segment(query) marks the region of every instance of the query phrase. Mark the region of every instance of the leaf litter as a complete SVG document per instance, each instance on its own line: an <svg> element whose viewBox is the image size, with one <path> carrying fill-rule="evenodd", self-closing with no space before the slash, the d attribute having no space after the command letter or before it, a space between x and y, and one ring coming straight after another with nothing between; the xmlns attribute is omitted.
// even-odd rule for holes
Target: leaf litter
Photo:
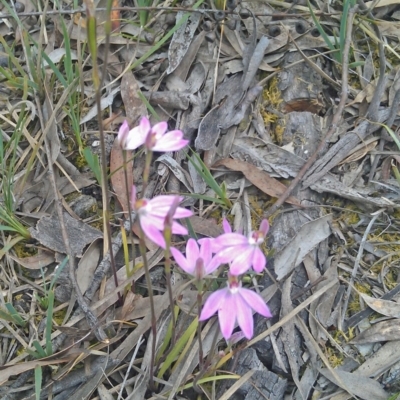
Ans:
<svg viewBox="0 0 400 400"><path fill-rule="evenodd" d="M86 49L87 9L74 10L66 1L60 14L55 3L43 10L31 1L15 2L13 8L2 1L1 71L5 96L1 97L2 161L1 204L6 204L11 187L15 215L29 230L31 240L19 248L15 231L2 230L1 311L8 310L7 319L0 319L4 343L0 355L3 399L15 399L33 395L38 365L42 367L42 399L51 393L86 398L172 398L180 391L190 398L200 386L204 398L227 398L237 392L245 398L252 398L255 385L265 398L282 399L290 393L293 398L397 398L400 378L398 277L398 187L399 183L397 138L399 93L398 16L395 1L365 2L372 8L367 20L355 9L352 34L346 34L343 5L355 6L351 0L331 4L329 10L322 2L271 2L228 2L226 13L210 11L214 4L187 4L180 8L150 8L148 25L139 27L139 12L123 1L112 15L113 34L105 41L105 10L98 11L98 58L102 63L101 119L109 139L107 166L113 193L112 232L118 268L118 286L106 273L110 264L110 254L101 254L99 240L103 239L101 213L91 206L80 217L69 209L80 190L100 204L101 192L78 147L98 141L98 112L92 78L93 64ZM235 220L235 227L249 233L267 213L272 226L267 246L268 272L253 279L274 315L271 320L256 319L256 337L242 350L240 344L227 349L214 319L202 325L202 354L215 367L213 375L205 375L198 358L198 341L184 336L193 321L189 279L174 271L173 284L180 351L159 379L156 392L148 394L151 334L150 306L143 279L143 259L130 252L137 246L137 238L128 231L130 262L125 269L120 227L129 210L124 165L128 168L128 188L133 182L150 197L161 192L181 192L196 214L187 225L192 234L215 238L221 231L222 215ZM124 117L133 127L143 115L152 115L153 121L168 120L170 128L182 129L221 187L224 183L233 208L222 211L212 190L181 151L161 156L153 163L149 187L143 187L143 155L132 153L126 161L113 137ZM46 338L39 328L48 315L38 299L48 296L50 281L59 289L66 278L55 269L67 252L62 230L69 236L77 267L78 283L96 317L105 327L110 341L98 342L88 353L78 332L74 352L63 327L91 329L82 319L74 295L65 303L56 303L51 333L54 352L51 359L34 360L32 342L45 346ZM161 349L171 320L162 265L165 261L163 253L148 242L148 261L156 294L157 346ZM271 205L284 195L291 181L301 173L303 177L279 211L268 215ZM348 97L338 123L333 123L342 93L344 70L348 72ZM335 130L310 168L301 170L329 129ZM53 177L58 195L53 192L47 161L48 154L58 173ZM350 38L353 46L350 62L344 63L343 46ZM201 379L221 377L211 395ZM56 365L63 370L57 383L52 383L52 370L45 365ZM43 77L26 74L33 62L42 67ZM65 207L63 226L56 212L58 202ZM214 346L217 340L224 353L217 356ZM74 364L82 371L85 357L85 374L71 370ZM50 154L45 151L45 141L50 140ZM237 382L221 371L231 371ZM45 92L36 84L44 79ZM18 150L19 161L13 154L12 145ZM17 18L15 11L27 14ZM319 22L317 26L309 7Z"/></svg>

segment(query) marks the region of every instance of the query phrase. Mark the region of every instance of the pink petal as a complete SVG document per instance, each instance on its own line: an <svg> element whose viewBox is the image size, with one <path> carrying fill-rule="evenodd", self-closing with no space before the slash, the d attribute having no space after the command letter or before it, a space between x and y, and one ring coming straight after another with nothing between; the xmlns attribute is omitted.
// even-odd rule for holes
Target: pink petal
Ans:
<svg viewBox="0 0 400 400"><path fill-rule="evenodd" d="M200 252L199 256L203 259L205 267L206 267L207 270L207 265L208 265L212 257L211 246L210 239L206 240L203 241L200 248Z"/></svg>
<svg viewBox="0 0 400 400"><path fill-rule="evenodd" d="M241 288L238 293L241 297L248 305L250 307L256 311L258 313L264 316L265 317L272 317L272 315L268 307L262 297L255 292L251 290L245 288Z"/></svg>
<svg viewBox="0 0 400 400"><path fill-rule="evenodd" d="M227 219L224 218L222 223L224 232L227 233L232 233L232 229Z"/></svg>
<svg viewBox="0 0 400 400"><path fill-rule="evenodd" d="M144 144L146 136L145 132L142 132L139 127L135 127L130 131L125 144L125 149L132 150L136 149L142 145Z"/></svg>
<svg viewBox="0 0 400 400"><path fill-rule="evenodd" d="M230 270L231 274L236 276L241 275L248 271L250 269L251 265L253 249L251 247L247 247L241 254L234 258L233 257L232 263L230 267Z"/></svg>
<svg viewBox="0 0 400 400"><path fill-rule="evenodd" d="M154 209L161 210L165 211L167 213L176 200L178 198L180 202L182 198L180 196L166 195L159 195L150 200L149 203Z"/></svg>
<svg viewBox="0 0 400 400"><path fill-rule="evenodd" d="M185 218L190 217L194 214L193 213L191 210L186 209L182 207L178 207L174 215L174 218L177 219Z"/></svg>
<svg viewBox="0 0 400 400"><path fill-rule="evenodd" d="M186 248L186 253L187 261L190 266L194 270L196 263L196 262L199 257L199 248L197 242L192 238L190 238L187 243Z"/></svg>
<svg viewBox="0 0 400 400"><path fill-rule="evenodd" d="M263 219L260 225L260 229L259 229L262 233L263 231L264 236L268 233L269 229L269 223L267 219Z"/></svg>
<svg viewBox="0 0 400 400"><path fill-rule="evenodd" d="M206 300L200 315L199 320L199 321L203 321L208 319L212 316L219 310L221 303L224 304L223 303L227 294L228 289L221 289L212 293Z"/></svg>
<svg viewBox="0 0 400 400"><path fill-rule="evenodd" d="M266 260L265 256L261 250L257 246L254 250L252 257L252 264L254 271L260 273L263 271L266 264Z"/></svg>
<svg viewBox="0 0 400 400"><path fill-rule="evenodd" d="M165 250L166 246L165 240L162 234L150 221L150 224L148 218L141 218L140 221L141 226L144 232L149 239L159 246Z"/></svg>
<svg viewBox="0 0 400 400"><path fill-rule="evenodd" d="M179 250L173 247L170 248L171 253L179 267L189 274L193 274L194 269L192 266Z"/></svg>
<svg viewBox="0 0 400 400"><path fill-rule="evenodd" d="M172 151L176 151L181 149L187 145L190 141L182 139L183 135L181 131L172 131L165 134L164 136L157 140L156 144L153 146L152 150L155 151L165 152Z"/></svg>
<svg viewBox="0 0 400 400"><path fill-rule="evenodd" d="M219 321L221 332L224 338L228 340L231 336L235 326L237 310L235 306L235 296L229 293L225 296L224 303L221 302L221 307L218 313Z"/></svg>
<svg viewBox="0 0 400 400"><path fill-rule="evenodd" d="M186 235L188 234L188 230L183 226L180 224L176 222L175 221L172 225L172 232L173 234L182 235Z"/></svg>
<svg viewBox="0 0 400 400"><path fill-rule="evenodd" d="M226 263L222 261L216 256L213 258L212 258L210 262L206 265L205 264L207 274L209 274L216 270L220 265Z"/></svg>
<svg viewBox="0 0 400 400"><path fill-rule="evenodd" d="M236 306L235 308L237 316L238 324L243 332L246 338L250 340L253 335L254 324L252 312L251 308L243 298L241 298L238 292L235 296L235 300Z"/></svg>
<svg viewBox="0 0 400 400"><path fill-rule="evenodd" d="M151 128L152 133L154 133L157 141L161 139L167 130L168 129L168 125L167 122L163 121L162 121L153 126L152 130Z"/></svg>
<svg viewBox="0 0 400 400"><path fill-rule="evenodd" d="M238 233L226 233L221 235L215 239L217 245L224 246L224 247L241 245L248 244L248 238Z"/></svg>
<svg viewBox="0 0 400 400"><path fill-rule="evenodd" d="M125 144L127 136L129 132L129 126L127 121L125 119L124 121L120 127L119 130L117 138L121 146L121 147L125 147Z"/></svg>
<svg viewBox="0 0 400 400"><path fill-rule="evenodd" d="M242 256L250 248L251 250L251 247L244 245L236 245L238 246L231 247L227 247L217 252L216 257L218 257L221 262L222 263L226 263L231 261L237 258Z"/></svg>

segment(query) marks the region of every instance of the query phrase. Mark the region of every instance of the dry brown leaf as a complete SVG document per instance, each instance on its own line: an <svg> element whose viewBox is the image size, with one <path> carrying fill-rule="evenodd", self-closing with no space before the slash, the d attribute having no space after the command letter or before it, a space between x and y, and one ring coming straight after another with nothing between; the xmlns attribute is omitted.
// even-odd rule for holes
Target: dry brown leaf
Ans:
<svg viewBox="0 0 400 400"><path fill-rule="evenodd" d="M392 301L379 299L371 297L363 293L360 293L361 296L370 308L379 313L386 316L396 318L400 318L400 304Z"/></svg>
<svg viewBox="0 0 400 400"><path fill-rule="evenodd" d="M66 251L61 230L60 221L56 215L51 215L40 219L35 228L30 228L29 230L33 238L39 241L42 245L60 253L66 254ZM76 256L81 256L83 248L97 239L103 236L102 232L81 221L76 220L66 213L64 213L64 220L65 228L70 240L71 251Z"/></svg>
<svg viewBox="0 0 400 400"><path fill-rule="evenodd" d="M122 149L117 138L114 141L110 156L110 161L111 183L117 199L122 209L127 214L129 210L129 195L134 182L133 177L133 166L132 151L126 151L126 169L124 169L124 158Z"/></svg>
<svg viewBox="0 0 400 400"><path fill-rule="evenodd" d="M191 216L193 217L189 217L190 224L191 224L194 231L196 233L209 237L216 237L222 233L222 229L216 224L215 220L211 219L204 218L197 216Z"/></svg>
<svg viewBox="0 0 400 400"><path fill-rule="evenodd" d="M125 107L128 123L132 124L136 124L142 116L147 116L147 110L145 105L138 95L140 89L138 84L132 72L133 71L127 71L122 78L120 90L121 90L121 96Z"/></svg>
<svg viewBox="0 0 400 400"><path fill-rule="evenodd" d="M4 384L8 380L10 376L14 375L18 375L22 373L33 369L37 366L45 366L58 364L63 363L70 361L70 358L61 358L59 359L41 360L37 360L29 361L14 365L4 366L0 367L0 385Z"/></svg>
<svg viewBox="0 0 400 400"><path fill-rule="evenodd" d="M90 245L79 262L77 270L76 269L77 282L82 294L84 294L92 282L95 270L96 270L100 256L101 250L101 245L99 240L96 240L90 244Z"/></svg>
<svg viewBox="0 0 400 400"><path fill-rule="evenodd" d="M375 324L371 327L362 332L355 338L349 343L353 344L363 344L380 342L385 341L392 341L400 339L400 325L398 319L392 319L394 320L385 321Z"/></svg>
<svg viewBox="0 0 400 400"><path fill-rule="evenodd" d="M262 191L272 197L278 198L284 193L287 188L284 184L273 178L271 178L269 174L259 169L255 166L249 163L235 159L224 159L219 161L213 166L216 167L222 165L232 170L242 172L247 179L254 185ZM301 205L297 199L291 196L285 202L301 207Z"/></svg>
<svg viewBox="0 0 400 400"><path fill-rule="evenodd" d="M43 268L47 266L55 261L54 253L44 250L39 249L38 254L29 257L21 258L17 257L10 253L7 255L12 259L25 268L33 270L37 270Z"/></svg>

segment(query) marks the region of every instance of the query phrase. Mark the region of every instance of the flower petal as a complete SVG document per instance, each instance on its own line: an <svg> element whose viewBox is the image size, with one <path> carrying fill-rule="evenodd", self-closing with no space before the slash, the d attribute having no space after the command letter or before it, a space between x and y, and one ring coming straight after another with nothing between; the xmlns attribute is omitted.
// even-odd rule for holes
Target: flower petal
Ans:
<svg viewBox="0 0 400 400"><path fill-rule="evenodd" d="M199 321L203 321L210 318L212 316L219 310L221 303L223 304L225 297L227 294L228 289L221 289L211 293L211 294L206 300L200 315L199 320Z"/></svg>
<svg viewBox="0 0 400 400"><path fill-rule="evenodd" d="M269 308L265 302L262 297L255 292L251 290L245 288L241 288L239 292L238 292L241 297L248 305L250 307L256 311L258 313L264 316L265 317L272 317L272 315Z"/></svg>
<svg viewBox="0 0 400 400"><path fill-rule="evenodd" d="M221 302L221 306L218 315L221 332L224 338L228 340L231 336L235 326L237 309L236 310L235 303L236 303L235 298L236 295L233 295L228 292L225 297L223 302Z"/></svg>
<svg viewBox="0 0 400 400"><path fill-rule="evenodd" d="M186 228L180 224L174 221L172 225L172 229L171 230L173 234L182 235L188 235L188 231L187 228Z"/></svg>
<svg viewBox="0 0 400 400"><path fill-rule="evenodd" d="M189 274L193 275L193 271L194 269L192 266L179 250L173 247L170 248L171 253L179 267Z"/></svg>
<svg viewBox="0 0 400 400"><path fill-rule="evenodd" d="M252 255L252 259L251 261L254 271L260 273L263 271L266 264L266 258L262 251L257 247L256 247Z"/></svg>
<svg viewBox="0 0 400 400"><path fill-rule="evenodd" d="M235 296L235 301L236 305L235 309L237 314L238 325L239 325L244 334L247 339L251 339L253 335L254 323L251 307L247 303L238 293Z"/></svg>
<svg viewBox="0 0 400 400"><path fill-rule="evenodd" d="M140 224L144 232L149 239L159 246L165 250L166 246L165 240L162 233L150 222L148 218L141 218L140 220Z"/></svg>
<svg viewBox="0 0 400 400"><path fill-rule="evenodd" d="M176 219L187 218L192 216L193 214L194 213L190 210L186 209L182 207L178 207L175 212L174 217Z"/></svg>
<svg viewBox="0 0 400 400"><path fill-rule="evenodd" d="M209 238L205 238L207 239L203 241L200 247L200 249L199 256L203 259L205 267L207 268L207 266L210 261L212 257L211 246L210 240Z"/></svg>
<svg viewBox="0 0 400 400"><path fill-rule="evenodd" d="M117 138L119 142L121 147L123 148L125 147L126 139L129 133L129 126L127 121L125 119L124 121L120 127L119 130Z"/></svg>
<svg viewBox="0 0 400 400"><path fill-rule="evenodd" d="M136 127L129 131L126 141L125 147L126 149L133 150L144 144L148 134L149 134L150 130L150 124L149 120L145 117L143 117L140 122L139 126Z"/></svg>
<svg viewBox="0 0 400 400"><path fill-rule="evenodd" d="M232 263L230 267L230 272L231 274L236 276L241 275L245 273L249 270L251 266L252 256L254 249L250 247L247 247L239 255L234 258L233 257Z"/></svg>
<svg viewBox="0 0 400 400"><path fill-rule="evenodd" d="M162 121L153 126L151 130L155 135L157 141L160 140L168 129L168 125L167 122L163 121Z"/></svg>
<svg viewBox="0 0 400 400"><path fill-rule="evenodd" d="M263 219L260 225L260 229L259 229L262 233L263 231L264 236L268 233L269 229L269 223L267 219Z"/></svg>
<svg viewBox="0 0 400 400"><path fill-rule="evenodd" d="M195 267L198 257L199 259L199 247L196 241L192 238L190 238L187 243L186 248L186 255L188 264L190 265L193 270L193 272Z"/></svg>
<svg viewBox="0 0 400 400"><path fill-rule="evenodd" d="M248 238L238 233L226 233L221 235L215 239L216 244L222 246L226 247L231 246L236 246L246 244L248 244Z"/></svg>
<svg viewBox="0 0 400 400"><path fill-rule="evenodd" d="M183 135L182 131L170 131L156 141L156 143L151 150L156 151L166 152L171 151L176 151L181 149L185 147L189 142L188 140L182 139Z"/></svg>
<svg viewBox="0 0 400 400"><path fill-rule="evenodd" d="M227 219L225 218L224 218L222 223L224 232L227 233L232 233L232 229Z"/></svg>

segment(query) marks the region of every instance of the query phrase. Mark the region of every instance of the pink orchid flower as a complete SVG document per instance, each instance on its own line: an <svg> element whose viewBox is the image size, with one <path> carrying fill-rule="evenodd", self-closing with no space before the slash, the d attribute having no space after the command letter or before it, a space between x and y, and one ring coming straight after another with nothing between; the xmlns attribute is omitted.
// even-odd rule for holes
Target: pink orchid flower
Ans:
<svg viewBox="0 0 400 400"><path fill-rule="evenodd" d="M208 297L203 307L199 320L202 321L206 320L217 312L221 331L224 338L227 340L231 337L236 323L236 321L247 339L251 339L253 335L254 325L252 310L254 310L265 317L271 317L272 315L267 305L260 295L253 291L242 287L236 276L229 275L228 288L221 289L214 292Z"/></svg>
<svg viewBox="0 0 400 400"><path fill-rule="evenodd" d="M230 268L230 273L233 275L240 275L244 273L252 267L258 273L262 272L266 264L266 258L259 246L263 243L266 235L269 229L269 225L268 220L264 219L261 223L259 231L254 231L247 237L239 233L233 233L229 224L225 219L223 223L223 228L225 233L212 240L212 251L217 254L214 258L214 262L225 263L231 263Z"/></svg>
<svg viewBox="0 0 400 400"><path fill-rule="evenodd" d="M172 206L176 208L174 213L171 219L177 219L189 217L193 215L191 211L181 207L176 207L176 201L179 200L179 202L183 200L183 198L179 196L169 195L160 195L150 200L145 198L137 200L136 195L136 187L133 185L130 199L133 210L137 211L139 218L139 222L143 231L149 239L164 249L166 248L166 243L163 234L165 224L165 220ZM174 220L172 223L171 231L173 234L186 235L188 234L187 229Z"/></svg>
<svg viewBox="0 0 400 400"><path fill-rule="evenodd" d="M192 238L190 238L187 243L186 248L186 257L178 250L172 247L171 252L175 260L179 267L189 274L196 277L200 281L204 276L212 273L220 264L215 263L211 264L212 259L212 255L210 239L204 239L199 247L198 243Z"/></svg>
<svg viewBox="0 0 400 400"><path fill-rule="evenodd" d="M121 126L118 135L122 147L127 150L133 150L144 144L147 150L157 152L163 152L176 151L181 149L187 145L189 141L184 139L183 138L183 131L177 130L167 131L168 127L167 122L164 121L156 124L152 127L148 118L142 117L138 126L135 127L126 134L127 123L125 124L126 120Z"/></svg>

